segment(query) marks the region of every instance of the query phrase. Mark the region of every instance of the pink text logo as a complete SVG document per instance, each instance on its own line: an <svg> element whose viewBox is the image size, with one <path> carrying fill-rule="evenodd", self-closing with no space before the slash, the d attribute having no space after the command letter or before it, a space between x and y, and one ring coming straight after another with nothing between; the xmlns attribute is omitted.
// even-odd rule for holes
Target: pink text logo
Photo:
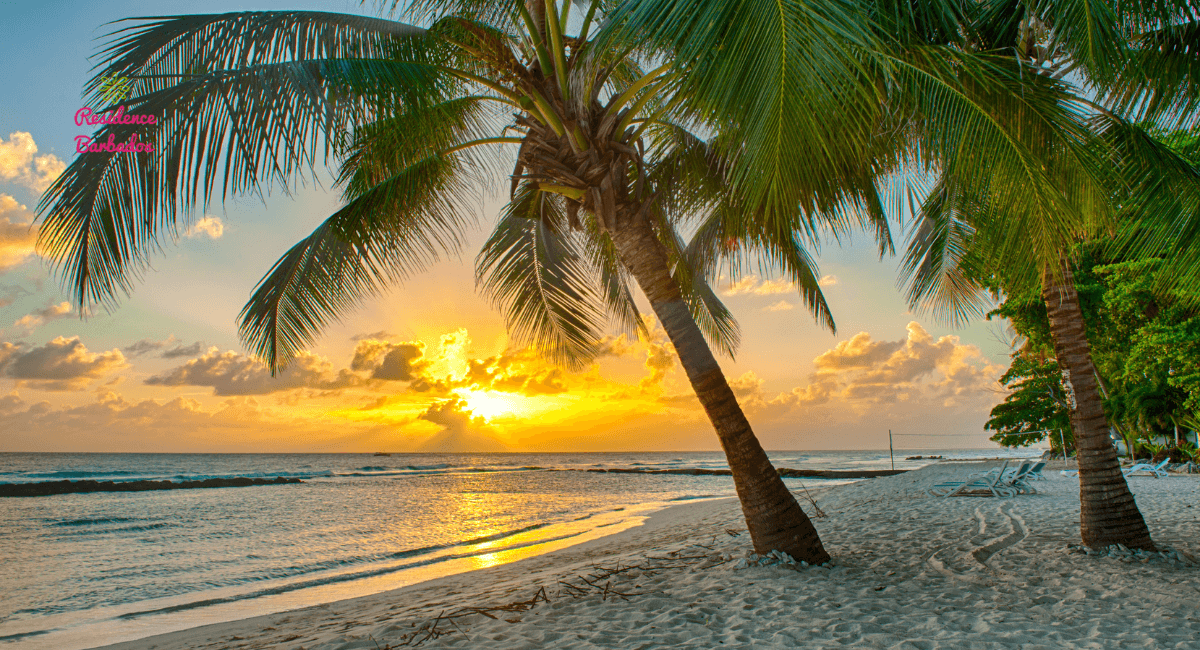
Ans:
<svg viewBox="0 0 1200 650"><path fill-rule="evenodd" d="M116 125L155 125L158 121L157 116L126 113L124 105L119 105L115 111L104 113L97 113L87 107L80 108L75 114L74 120L77 126ZM91 136L75 136L77 153L138 153L155 151L152 143L139 141L138 133L133 133L127 141L118 143L115 139L115 134L110 134L106 142L95 141ZM98 89L100 98L108 104L124 101L130 93L134 84L131 78L114 76L103 79Z"/></svg>

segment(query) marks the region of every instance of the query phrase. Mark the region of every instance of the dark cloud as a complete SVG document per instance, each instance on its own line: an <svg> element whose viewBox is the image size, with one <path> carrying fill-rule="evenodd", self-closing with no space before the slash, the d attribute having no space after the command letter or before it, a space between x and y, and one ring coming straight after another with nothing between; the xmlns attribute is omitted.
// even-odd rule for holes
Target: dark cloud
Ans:
<svg viewBox="0 0 1200 650"><path fill-rule="evenodd" d="M8 413L20 410L26 402L18 396L15 391L3 397L0 397L0 413Z"/></svg>
<svg viewBox="0 0 1200 650"><path fill-rule="evenodd" d="M430 363L424 359L425 347L424 342L391 343L372 339L362 341L356 346L350 369L359 372L370 372L370 378L395 381L413 381L422 377L423 372Z"/></svg>
<svg viewBox="0 0 1200 650"><path fill-rule="evenodd" d="M0 308L6 307L13 304L17 299L24 296L33 295L29 291L18 285L0 285Z"/></svg>
<svg viewBox="0 0 1200 650"><path fill-rule="evenodd" d="M355 335L349 338L353 341L376 340L384 340L397 337L396 334L383 330L372 333L364 333Z"/></svg>
<svg viewBox="0 0 1200 650"><path fill-rule="evenodd" d="M78 337L68 339L60 336L42 346L23 351L20 347L7 342L0 346L0 370L20 384L25 384L38 389L54 391L82 390L91 382L127 365L123 354L117 349L100 353L90 353Z"/></svg>
<svg viewBox="0 0 1200 650"><path fill-rule="evenodd" d="M135 358L160 350L174 340L173 335L164 340L160 341L149 339L142 339L121 349L128 357Z"/></svg>
<svg viewBox="0 0 1200 650"><path fill-rule="evenodd" d="M144 383L150 385L173 386L212 386L215 395L260 395L300 388L335 390L360 384L363 379L345 369L334 374L331 364L324 358L305 352L300 353L288 366L273 377L261 361L232 351L222 353L214 346L207 353L163 374L150 377Z"/></svg>
<svg viewBox="0 0 1200 650"><path fill-rule="evenodd" d="M156 352L162 351L158 356L166 359L170 359L196 356L204 352L204 348L199 341L189 345L183 345L172 335L163 340L143 339L121 349L128 357L137 357ZM175 345L169 349L164 349L173 344Z"/></svg>
<svg viewBox="0 0 1200 650"><path fill-rule="evenodd" d="M163 351L159 357L169 359L195 356L200 354L204 349L201 342L196 342L187 346L179 344L170 349Z"/></svg>

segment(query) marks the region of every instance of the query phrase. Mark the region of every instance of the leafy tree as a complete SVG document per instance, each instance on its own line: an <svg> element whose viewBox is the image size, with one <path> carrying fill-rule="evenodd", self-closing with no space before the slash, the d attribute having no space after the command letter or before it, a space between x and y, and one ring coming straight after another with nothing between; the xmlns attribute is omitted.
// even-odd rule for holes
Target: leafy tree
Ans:
<svg viewBox="0 0 1200 650"><path fill-rule="evenodd" d="M1019 353L1014 355L1012 364L999 381L1012 391L1003 402L992 409L990 418L983 428L997 432L990 439L1006 447L1024 447L1049 439L1053 452L1063 453L1074 446L1074 439L1070 424L1070 407L1067 397L1068 391L1056 362L1052 360L1039 360L1027 355Z"/></svg>
<svg viewBox="0 0 1200 650"><path fill-rule="evenodd" d="M1200 346L1200 324L1195 307L1195 297L1182 288L1163 292L1163 262L1157 258L1107 264L1108 242L1095 242L1081 248L1075 278L1097 376L1105 387L1104 406L1109 422L1122 432L1131 451L1159 436L1172 437L1176 426L1200 413ZM1029 293L1010 295L992 314L1009 318L1015 330L1027 340L1016 356L1009 372L1025 377L1027 368L1036 367L1037 359L1052 352L1050 326L1043 301ZM1050 419L1056 410L1052 405L1026 401L1026 418Z"/></svg>

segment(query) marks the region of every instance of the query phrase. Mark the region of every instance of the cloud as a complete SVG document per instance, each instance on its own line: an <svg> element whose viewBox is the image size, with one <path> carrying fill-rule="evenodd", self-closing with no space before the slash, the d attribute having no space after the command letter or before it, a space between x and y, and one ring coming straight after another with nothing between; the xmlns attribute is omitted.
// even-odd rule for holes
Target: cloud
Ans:
<svg viewBox="0 0 1200 650"><path fill-rule="evenodd" d="M356 347L349 369L360 372L370 372L370 378L393 381L413 381L423 378L422 374L429 364L425 357L425 344L419 341L400 343L392 343L373 339L361 340Z"/></svg>
<svg viewBox="0 0 1200 650"><path fill-rule="evenodd" d="M38 149L31 134L19 131L10 133L8 142L0 136L0 180L18 183L40 194L64 171L66 166L64 162L52 154L37 156Z"/></svg>
<svg viewBox="0 0 1200 650"><path fill-rule="evenodd" d="M750 275L740 278L731 284L729 288L722 292L725 296L748 295L755 295L762 296L791 293L796 291L793 285L788 281L781 278L774 280L761 281L757 275Z"/></svg>
<svg viewBox="0 0 1200 650"><path fill-rule="evenodd" d="M482 359L468 359L466 373L460 381L450 383L454 387L464 387L482 390L494 390L522 394L528 396L558 394L567 391L564 372L559 368L547 365L534 349L525 348L517 350L508 350L501 354Z"/></svg>
<svg viewBox="0 0 1200 650"><path fill-rule="evenodd" d="M417 451L446 453L453 452L476 452L503 451L508 448L497 439L495 430L488 426L484 418L475 416L467 408L467 403L458 397L432 404L417 418L442 426L442 431L420 445Z"/></svg>
<svg viewBox="0 0 1200 650"><path fill-rule="evenodd" d="M29 291L18 285L0 285L0 308L6 307L13 304L18 297L33 295Z"/></svg>
<svg viewBox="0 0 1200 650"><path fill-rule="evenodd" d="M990 390L1003 369L989 361L976 346L961 344L958 336L942 336L936 340L918 323L914 321L907 325L908 336L898 341L873 341L869 333L861 332L813 359L817 370L811 377L808 385L793 389L792 398L799 403L825 403L835 396L850 402L889 403L917 398L939 400L942 406L954 406L961 397L970 395L986 397L989 402L994 398Z"/></svg>
<svg viewBox="0 0 1200 650"><path fill-rule="evenodd" d="M29 406L13 393L11 406L6 408L6 398L0 398L0 429L7 434L0 439L0 448L7 450L50 451L142 451L185 452L201 450L248 452L260 451L287 439L291 449L327 450L340 439L360 439L379 429L376 425L354 428L351 433L330 431L329 423L320 419L295 417L286 411L266 410L252 398L237 397L226 400L213 410L207 412L198 401L182 396L163 402L156 400L131 401L112 391L97 392L96 401L76 406L55 406L43 401Z"/></svg>
<svg viewBox="0 0 1200 650"><path fill-rule="evenodd" d="M729 386L740 400L761 394L765 381L760 378L752 371L747 371L746 373L734 379L728 381Z"/></svg>
<svg viewBox="0 0 1200 650"><path fill-rule="evenodd" d="M860 332L849 340L840 342L834 348L823 353L813 360L818 372L854 368L867 368L883 362L904 344L904 341L889 342L879 341L872 341L869 332Z"/></svg>
<svg viewBox="0 0 1200 650"><path fill-rule="evenodd" d="M335 390L361 384L361 378L344 369L336 373L327 359L303 351L285 368L273 377L261 361L232 351L222 352L213 346L205 354L167 372L147 378L144 384L164 386L197 386L212 387L217 396L261 395L300 388Z"/></svg>
<svg viewBox="0 0 1200 650"><path fill-rule="evenodd" d="M791 310L795 308L795 305L784 300L780 300L780 301L764 308L763 311L767 311L774 312Z"/></svg>
<svg viewBox="0 0 1200 650"><path fill-rule="evenodd" d="M69 339L60 336L42 346L33 348L24 353L19 347L7 342L0 346L0 368L8 376L17 380L19 385L25 384L35 388L51 391L63 391L82 390L91 382L127 365L124 355L117 349L100 353L90 353L78 337Z"/></svg>
<svg viewBox="0 0 1200 650"><path fill-rule="evenodd" d="M831 275L826 275L820 278L818 282L819 286L824 287L837 285L840 281L836 275L829 274Z"/></svg>
<svg viewBox="0 0 1200 650"><path fill-rule="evenodd" d="M168 359L197 356L205 350L203 346L199 341L189 345L183 345L173 335L169 335L165 340L142 339L123 348L122 351L129 357L134 358L162 350L158 357ZM163 349L172 343L176 344L169 349Z"/></svg>
<svg viewBox="0 0 1200 650"><path fill-rule="evenodd" d="M635 344L629 340L624 333L615 337L611 336L605 336L597 342L597 359L608 356L617 357L623 357L633 352Z"/></svg>
<svg viewBox="0 0 1200 650"><path fill-rule="evenodd" d="M674 367L676 360L676 354L671 344L664 339L659 341L651 341L647 343L647 357L643 366L651 373L639 380L639 386L642 391L650 391L659 387L662 383L668 371Z"/></svg>
<svg viewBox="0 0 1200 650"><path fill-rule="evenodd" d="M189 345L177 344L173 348L163 351L159 356L165 359L171 359L185 357L195 356L201 353L204 349L201 342L195 342Z"/></svg>
<svg viewBox="0 0 1200 650"><path fill-rule="evenodd" d="M361 341L370 339L379 340L384 340L393 338L397 335L385 330L381 330L373 333L364 333L355 335L349 338L353 341Z"/></svg>
<svg viewBox="0 0 1200 650"><path fill-rule="evenodd" d="M35 255L35 245L37 237L37 228L30 225L34 216L25 206L18 203L12 196L0 192L0 272L6 271L23 263Z"/></svg>
<svg viewBox="0 0 1200 650"><path fill-rule="evenodd" d="M218 239L222 237L224 232L224 225L221 219L218 217L206 215L191 226L185 233L185 237L192 238L206 236L211 239Z"/></svg>
<svg viewBox="0 0 1200 650"><path fill-rule="evenodd" d="M52 304L42 309L38 309L23 316L14 322L14 327L21 329L28 333L49 322L70 317L74 310L70 303L64 301L56 305Z"/></svg>

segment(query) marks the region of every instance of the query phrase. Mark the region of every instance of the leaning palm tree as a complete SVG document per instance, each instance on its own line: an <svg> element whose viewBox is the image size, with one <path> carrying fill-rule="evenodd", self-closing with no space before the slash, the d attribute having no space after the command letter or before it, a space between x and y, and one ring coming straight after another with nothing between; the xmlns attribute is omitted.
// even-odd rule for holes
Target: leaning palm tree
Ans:
<svg viewBox="0 0 1200 650"><path fill-rule="evenodd" d="M240 316L243 340L275 371L313 340L325 325L390 283L402 280L460 246L473 199L490 186L504 185L509 200L477 260L478 286L505 311L511 333L560 363L576 366L592 358L609 322L626 329L644 328L629 283L639 286L669 337L726 453L755 548L762 554L777 549L814 564L829 559L814 527L770 464L709 346L731 354L738 341L737 325L705 281L724 253L753 256L789 277L820 324L834 326L803 237L872 218L885 231L875 194L865 162L867 123L859 114L821 120L797 119L782 136L782 120L800 112L785 92L804 98L803 110L874 93L858 76L858 60L831 47L833 35L802 25L791 34L834 51L821 65L836 87L809 84L796 72L783 76L789 87L745 92L746 82L728 78L718 90L760 96L759 109L775 110L774 123L739 126L733 112L706 115L696 99L708 97L661 43L638 43L618 29L632 19L615 17L597 0L573 12L572 2L416 2L407 14L424 28L380 18L311 12L246 13L137 19L116 32L88 89L96 98L117 78L130 81L125 113L157 115L156 126L109 124L94 139L124 142L136 131L156 148L154 156L99 152L80 155L41 201L40 246L58 265L79 304L110 304L126 292L162 238L176 236L197 203L243 194L291 184L323 164L334 162L345 205L282 257L263 278ZM826 157L828 167L792 169L778 150L796 138L847 142ZM677 227L688 216L709 220L699 227L721 244L704 256L690 255ZM724 37L756 36L743 18ZM704 84L729 70L708 59Z"/></svg>
<svg viewBox="0 0 1200 650"><path fill-rule="evenodd" d="M997 282L1007 292L1038 291L1047 310L1055 354L1071 389L1072 423L1078 447L1082 539L1088 546L1101 547L1117 543L1136 548L1154 549L1150 533L1121 472L1103 406L1099 378L1094 367L1073 275L1073 252L1082 241L1113 236L1119 230L1118 213L1126 223L1136 214L1153 214L1161 223L1166 213L1178 215L1199 205L1200 179L1188 164L1118 112L1118 103L1086 103L1092 131L1088 141L1105 165L1081 168L1048 147L1051 170L1062 179L1062 187L1084 190L1064 193L1058 205L1035 202L1019 207L1000 204L988 196L977 177L968 191L963 188L954 169L947 169L923 205L904 266L911 304L944 307L955 321L981 313L980 290ZM1148 80L1142 73L1158 58L1144 44L1160 37L1165 25L1195 11L1175 2L1147 2L1137 6L1095 2L1090 12L1078 12L1074 3L1032 3L1000 1L982 3L970 17L965 46L1011 52L1031 73L1053 78L1080 77L1096 88L1115 88L1144 99L1147 88L1162 91L1158 80ZM1131 39L1143 47L1129 51L1121 32L1154 25L1159 36ZM1023 253L1010 255L1014 240L1025 244ZM1132 89L1131 78L1142 78L1141 93Z"/></svg>

